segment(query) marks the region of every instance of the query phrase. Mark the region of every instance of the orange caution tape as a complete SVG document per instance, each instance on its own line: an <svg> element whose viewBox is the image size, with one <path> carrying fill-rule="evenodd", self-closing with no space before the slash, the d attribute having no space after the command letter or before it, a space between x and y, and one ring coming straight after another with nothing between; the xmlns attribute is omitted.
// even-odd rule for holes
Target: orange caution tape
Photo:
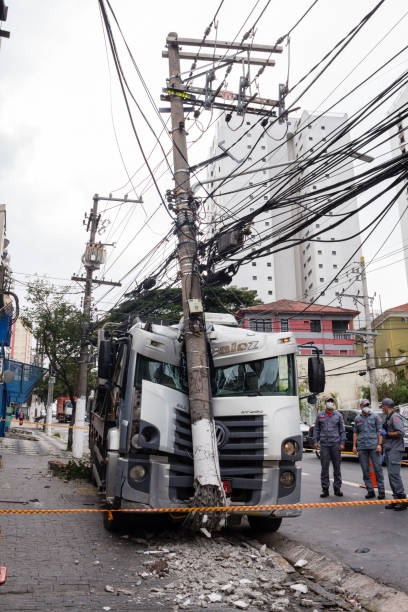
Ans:
<svg viewBox="0 0 408 612"><path fill-rule="evenodd" d="M71 509L0 509L0 514L53 514L90 513L107 512L109 519L113 512L135 513L139 514L158 513L177 513L198 512L202 513L221 512L228 512L232 513L237 512L260 512L273 510L292 509L318 509L337 508L359 506L378 505L392 503L408 503L408 499L395 499L391 500L350 501L339 502L284 504L246 506L242 505L238 506L196 507L145 508L119 509L95 509L91 508Z"/></svg>

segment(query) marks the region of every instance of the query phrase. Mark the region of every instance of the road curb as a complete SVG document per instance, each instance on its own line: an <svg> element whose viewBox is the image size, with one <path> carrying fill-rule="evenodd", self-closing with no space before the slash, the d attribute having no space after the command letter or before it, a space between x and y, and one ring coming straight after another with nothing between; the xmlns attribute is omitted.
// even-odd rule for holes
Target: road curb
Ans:
<svg viewBox="0 0 408 612"><path fill-rule="evenodd" d="M348 566L316 552L280 534L265 534L258 539L281 555L293 565L300 559L304 559L308 562L305 570L317 580L329 582L344 589L347 595L356 599L368 612L388 612L392 610L408 610L408 594L382 584L370 577L353 570Z"/></svg>

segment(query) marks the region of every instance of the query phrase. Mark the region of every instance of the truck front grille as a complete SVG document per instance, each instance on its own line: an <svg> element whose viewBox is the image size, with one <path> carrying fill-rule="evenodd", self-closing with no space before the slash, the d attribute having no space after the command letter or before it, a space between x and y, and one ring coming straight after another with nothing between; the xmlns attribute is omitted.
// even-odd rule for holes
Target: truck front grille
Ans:
<svg viewBox="0 0 408 612"><path fill-rule="evenodd" d="M240 415L216 417L215 422L222 480L229 483L231 491L228 495L232 502L246 504L257 504L262 486L262 464L264 456L264 429L263 416ZM175 423L175 452L177 456L171 464L170 480L171 499L184 501L193 496L193 466L191 424L190 415L183 411L177 409Z"/></svg>

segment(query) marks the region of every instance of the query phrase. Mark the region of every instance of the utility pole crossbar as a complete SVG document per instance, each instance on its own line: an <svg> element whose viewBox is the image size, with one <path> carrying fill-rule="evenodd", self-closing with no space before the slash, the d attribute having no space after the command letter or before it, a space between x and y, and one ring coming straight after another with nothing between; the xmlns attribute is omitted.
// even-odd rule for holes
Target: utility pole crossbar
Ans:
<svg viewBox="0 0 408 612"><path fill-rule="evenodd" d="M113 286L117 287L121 287L123 285L119 282L107 281L100 279L95 278L91 281L95 284ZM72 276L70 280L80 282L85 282L87 281L86 277Z"/></svg>
<svg viewBox="0 0 408 612"><path fill-rule="evenodd" d="M254 65L268 67L275 67L275 60L270 59L266 60L258 58L248 58L244 56L224 56L209 54L197 54L193 52L179 52L179 59L186 59L195 61L216 62L221 61L225 63L249 64ZM169 58L169 50L162 50L162 58Z"/></svg>
<svg viewBox="0 0 408 612"><path fill-rule="evenodd" d="M206 40L187 38L173 38L169 35L166 41L168 43L172 43L176 42L180 45L190 46L207 47L221 49L242 50L247 51L273 53L282 53L283 48L279 45L273 45L273 46L251 43L228 42L224 41Z"/></svg>

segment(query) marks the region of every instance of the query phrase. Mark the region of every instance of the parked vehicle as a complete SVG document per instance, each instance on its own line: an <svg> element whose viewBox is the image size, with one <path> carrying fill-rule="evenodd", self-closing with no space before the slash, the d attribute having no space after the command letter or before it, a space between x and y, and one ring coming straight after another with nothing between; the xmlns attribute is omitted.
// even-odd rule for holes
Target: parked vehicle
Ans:
<svg viewBox="0 0 408 612"><path fill-rule="evenodd" d="M160 325L137 323L128 330L100 343L98 376L99 380L91 411L89 434L93 476L100 489L105 492L107 507L125 509L139 507L163 508L189 505L194 493L193 450L186 377L182 326L167 327ZM221 478L230 505L264 505L297 503L300 497L302 442L299 425L299 404L295 355L297 351L296 341L290 333L259 333L236 327L235 320L232 316L206 313L206 333L210 350L209 361L212 396ZM251 526L276 531L284 518L300 515L298 508L253 514L247 513ZM310 378L311 388L324 385L324 367L322 358L313 357ZM113 513L114 520L104 522L107 528L115 529L123 513Z"/></svg>
<svg viewBox="0 0 408 612"><path fill-rule="evenodd" d="M65 423L69 423L72 418L72 413L73 409L71 400L67 397L59 397L57 400L57 404L56 415L58 422Z"/></svg>

